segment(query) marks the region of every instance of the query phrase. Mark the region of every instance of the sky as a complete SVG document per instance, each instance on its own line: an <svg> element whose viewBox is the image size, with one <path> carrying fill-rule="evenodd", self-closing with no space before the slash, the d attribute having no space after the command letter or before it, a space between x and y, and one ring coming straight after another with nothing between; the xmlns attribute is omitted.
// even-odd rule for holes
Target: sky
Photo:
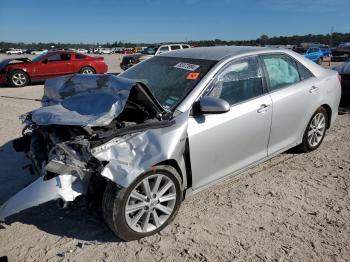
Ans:
<svg viewBox="0 0 350 262"><path fill-rule="evenodd" d="M333 26L335 32L350 33L350 0L195 0L32 0L0 0L0 41L23 42L28 43L35 42L88 43L103 43L116 41L153 43L160 42L221 39L226 40L246 40L255 39L264 34L270 36L316 34L325 34L330 32Z"/></svg>

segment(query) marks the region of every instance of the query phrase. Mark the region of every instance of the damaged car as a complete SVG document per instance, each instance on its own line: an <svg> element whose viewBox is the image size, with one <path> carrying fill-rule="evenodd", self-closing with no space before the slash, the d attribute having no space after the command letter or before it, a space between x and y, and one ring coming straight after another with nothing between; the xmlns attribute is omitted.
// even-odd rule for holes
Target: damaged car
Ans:
<svg viewBox="0 0 350 262"><path fill-rule="evenodd" d="M118 76L108 75L77 75L54 78L46 81L42 102L43 106L22 116L24 125L23 136L13 142L14 148L27 154L32 163L32 168L40 177L0 206L0 220L26 209L53 200L59 200L64 206L82 195L89 198L95 193L100 194L103 216L110 229L120 238L127 241L141 238L159 232L173 220L183 199L296 146L307 152L317 149L321 144L327 129L331 127L337 116L341 90L337 72L325 69L292 51L287 50L251 47L231 47L227 46L181 50L162 54L139 63Z"/></svg>

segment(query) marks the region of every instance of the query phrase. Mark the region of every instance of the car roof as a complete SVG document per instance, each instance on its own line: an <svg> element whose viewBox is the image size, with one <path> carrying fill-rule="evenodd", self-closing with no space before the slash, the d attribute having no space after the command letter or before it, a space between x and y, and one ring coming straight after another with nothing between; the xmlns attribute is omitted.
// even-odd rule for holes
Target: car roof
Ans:
<svg viewBox="0 0 350 262"><path fill-rule="evenodd" d="M186 58L199 59L212 60L219 61L225 58L244 54L259 51L277 50L273 48L258 47L242 46L216 46L214 47L203 47L184 49L163 53L158 56L171 57L177 57ZM277 49L280 50L282 49Z"/></svg>

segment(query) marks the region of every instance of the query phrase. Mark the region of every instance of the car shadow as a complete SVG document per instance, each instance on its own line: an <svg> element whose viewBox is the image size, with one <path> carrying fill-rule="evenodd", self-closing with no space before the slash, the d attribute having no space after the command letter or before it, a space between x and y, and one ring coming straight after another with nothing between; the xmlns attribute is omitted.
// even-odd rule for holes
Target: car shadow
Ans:
<svg viewBox="0 0 350 262"><path fill-rule="evenodd" d="M6 219L6 224L10 225L15 222L36 226L39 229L53 235L69 237L83 241L112 242L118 242L122 241L114 235L105 224L103 220L100 208L91 208L87 200L83 196L66 209L58 208L55 201L48 202L39 206L30 208L19 213L13 215ZM30 163L28 158L22 153L15 152L12 146L12 141L10 141L0 147L0 205L8 199L29 184L38 177L30 174L28 167Z"/></svg>

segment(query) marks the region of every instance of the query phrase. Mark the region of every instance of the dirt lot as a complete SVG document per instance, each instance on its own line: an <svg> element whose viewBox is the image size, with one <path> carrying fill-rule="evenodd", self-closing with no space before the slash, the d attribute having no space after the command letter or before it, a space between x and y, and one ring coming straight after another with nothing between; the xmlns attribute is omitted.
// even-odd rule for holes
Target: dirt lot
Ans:
<svg viewBox="0 0 350 262"><path fill-rule="evenodd" d="M137 241L127 243L119 242L104 224L98 212L91 211L82 200L66 210L57 209L55 203L49 203L25 211L12 217L9 224L0 224L0 257L7 255L10 261L234 261L350 261L350 115L340 115L319 149L309 154L299 154L295 152L287 152L240 175L200 193L184 201L175 221L160 234ZM26 99L40 99L43 91L42 85L34 85L24 88L0 88L0 96L11 96L23 99L6 98L0 97L0 204L34 179L25 168L28 162L23 154L15 153L11 146L11 140L21 135L21 125L17 116L40 106L39 102ZM106 57L107 63L116 63L110 67L110 72L118 72L117 54Z"/></svg>

